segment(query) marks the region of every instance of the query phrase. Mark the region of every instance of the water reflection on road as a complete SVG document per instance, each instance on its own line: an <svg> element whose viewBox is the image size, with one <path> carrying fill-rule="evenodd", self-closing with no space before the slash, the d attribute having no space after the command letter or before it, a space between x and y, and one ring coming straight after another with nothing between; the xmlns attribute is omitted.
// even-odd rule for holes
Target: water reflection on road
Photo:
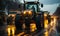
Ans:
<svg viewBox="0 0 60 36"><path fill-rule="evenodd" d="M58 36L57 29L56 31L57 20L55 16L50 17L52 18L50 23L48 25L48 19L44 19L44 30L43 30L38 33L33 35L34 36ZM25 32L21 32L23 33L19 33L19 34L15 36L20 36L24 34L24 36L32 36L32 34L28 35L30 34L25 34Z"/></svg>
<svg viewBox="0 0 60 36"><path fill-rule="evenodd" d="M49 24L47 29L45 33L46 33L45 36L58 36L57 29L56 31L57 19L56 18L58 17L55 16L50 17L52 18L50 24ZM48 29L49 29L49 30L48 31Z"/></svg>

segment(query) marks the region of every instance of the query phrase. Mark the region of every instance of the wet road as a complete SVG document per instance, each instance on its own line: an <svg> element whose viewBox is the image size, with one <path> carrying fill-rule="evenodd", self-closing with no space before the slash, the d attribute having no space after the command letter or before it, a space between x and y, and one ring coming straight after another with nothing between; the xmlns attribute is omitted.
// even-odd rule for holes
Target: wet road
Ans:
<svg viewBox="0 0 60 36"><path fill-rule="evenodd" d="M47 25L47 28L45 28L41 31L38 32L38 33L35 34L33 33L34 35L33 36L59 36L60 33L58 33L56 29L57 22L55 18L53 20L51 20L50 24L47 23L46 21L45 24L46 24L45 26ZM29 34L25 34L25 32L20 33L17 35L16 36L24 35L24 36L32 36L32 34L29 35ZM2 28L2 29L5 29L5 28ZM48 24L48 25L47 24ZM1 30L1 29L0 29ZM15 36L15 35L14 35Z"/></svg>

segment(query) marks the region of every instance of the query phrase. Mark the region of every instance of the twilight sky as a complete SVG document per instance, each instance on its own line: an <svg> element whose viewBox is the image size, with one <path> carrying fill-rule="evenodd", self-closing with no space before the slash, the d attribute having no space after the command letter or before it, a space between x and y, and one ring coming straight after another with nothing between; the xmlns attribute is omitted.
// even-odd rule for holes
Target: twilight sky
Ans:
<svg viewBox="0 0 60 36"><path fill-rule="evenodd" d="M47 11L49 11L51 15L52 14L56 11L56 10L60 3L60 0L38 0L45 5L44 6L42 9L42 10Z"/></svg>
<svg viewBox="0 0 60 36"><path fill-rule="evenodd" d="M48 11L51 13L49 14L53 14L56 10L60 3L60 0L38 0L45 5L43 6L45 7L41 8L41 10ZM34 0L25 0L28 1L36 1ZM18 0L22 2L24 1Z"/></svg>
<svg viewBox="0 0 60 36"><path fill-rule="evenodd" d="M48 5L44 5L43 9L42 7L41 10L50 12L50 14L53 14L56 10L59 4L50 4Z"/></svg>

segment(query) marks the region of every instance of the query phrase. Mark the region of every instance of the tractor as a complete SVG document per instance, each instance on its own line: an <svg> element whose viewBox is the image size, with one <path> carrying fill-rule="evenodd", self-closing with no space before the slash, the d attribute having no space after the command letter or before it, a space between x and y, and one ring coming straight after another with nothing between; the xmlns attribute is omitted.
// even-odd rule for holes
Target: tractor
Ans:
<svg viewBox="0 0 60 36"><path fill-rule="evenodd" d="M40 31L44 29L44 12L40 10L40 4L42 8L43 7L43 3L42 5L39 1L35 1L29 2L31 1L27 2L29 1L24 1L23 8L21 9L23 9L21 13L16 15L15 22L16 29L20 31L25 31L23 32L29 33L37 31ZM23 26L22 27L22 25L23 25ZM24 28L24 26L25 26L25 27ZM18 32L17 31L17 33L18 33Z"/></svg>

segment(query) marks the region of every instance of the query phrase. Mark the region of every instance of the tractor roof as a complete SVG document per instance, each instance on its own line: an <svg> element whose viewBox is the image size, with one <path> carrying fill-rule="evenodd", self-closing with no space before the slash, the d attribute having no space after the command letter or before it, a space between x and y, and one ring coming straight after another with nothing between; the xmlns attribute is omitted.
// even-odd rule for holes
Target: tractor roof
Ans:
<svg viewBox="0 0 60 36"><path fill-rule="evenodd" d="M39 4L39 2L33 1L31 2L25 2L25 4Z"/></svg>

